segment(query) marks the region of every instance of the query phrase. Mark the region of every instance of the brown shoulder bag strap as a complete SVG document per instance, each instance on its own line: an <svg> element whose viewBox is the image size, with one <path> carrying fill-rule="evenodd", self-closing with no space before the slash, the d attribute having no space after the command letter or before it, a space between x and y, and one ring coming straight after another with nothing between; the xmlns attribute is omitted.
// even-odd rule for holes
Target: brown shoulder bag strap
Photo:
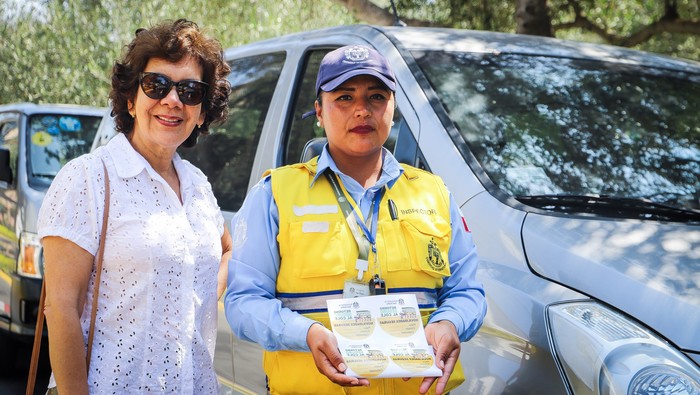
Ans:
<svg viewBox="0 0 700 395"><path fill-rule="evenodd" d="M105 195L102 226L100 236L99 246L96 257L96 273L94 290L92 303L91 318L88 336L86 359L86 367L89 373L90 361L94 331L94 327L96 315L104 252L110 204L110 184L106 166L103 161L104 176L105 180ZM36 326L26 392L26 395L33 395L36 379L44 322L45 282L43 280L42 285Z"/></svg>

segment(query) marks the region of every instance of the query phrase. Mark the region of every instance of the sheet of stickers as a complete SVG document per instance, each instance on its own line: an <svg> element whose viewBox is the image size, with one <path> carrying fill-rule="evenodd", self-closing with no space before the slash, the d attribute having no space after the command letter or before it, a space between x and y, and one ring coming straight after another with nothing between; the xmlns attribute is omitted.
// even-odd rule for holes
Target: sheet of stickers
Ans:
<svg viewBox="0 0 700 395"><path fill-rule="evenodd" d="M327 300L329 314L333 331L337 338L339 348L348 367L346 374L353 377L372 378L422 377L436 377L442 375L442 371L436 366L433 348L427 343L415 295L411 294L391 294L344 299Z"/></svg>

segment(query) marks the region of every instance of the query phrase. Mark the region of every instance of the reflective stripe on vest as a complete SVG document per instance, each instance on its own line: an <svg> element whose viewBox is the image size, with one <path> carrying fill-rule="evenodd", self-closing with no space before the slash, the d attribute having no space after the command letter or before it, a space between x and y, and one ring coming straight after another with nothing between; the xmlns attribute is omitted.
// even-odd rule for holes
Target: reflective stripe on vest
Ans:
<svg viewBox="0 0 700 395"><path fill-rule="evenodd" d="M299 313L304 314L322 312L327 312L327 308L326 301L332 299L342 299L342 290L335 290L329 291L310 293L278 293L276 298L281 301L283 306ZM433 289L409 288L394 288L389 290L390 293L415 294L420 309L437 309L437 292Z"/></svg>

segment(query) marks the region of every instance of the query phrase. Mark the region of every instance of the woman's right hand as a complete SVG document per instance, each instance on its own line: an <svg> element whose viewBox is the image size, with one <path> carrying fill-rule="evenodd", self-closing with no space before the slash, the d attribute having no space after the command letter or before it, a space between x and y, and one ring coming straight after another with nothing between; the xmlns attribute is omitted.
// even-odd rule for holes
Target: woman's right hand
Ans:
<svg viewBox="0 0 700 395"><path fill-rule="evenodd" d="M347 368L338 347L337 341L334 334L329 330L319 323L312 324L307 333L307 343L313 356L317 369L329 379L336 384L343 386L369 386L369 380L365 379L360 379L343 374Z"/></svg>

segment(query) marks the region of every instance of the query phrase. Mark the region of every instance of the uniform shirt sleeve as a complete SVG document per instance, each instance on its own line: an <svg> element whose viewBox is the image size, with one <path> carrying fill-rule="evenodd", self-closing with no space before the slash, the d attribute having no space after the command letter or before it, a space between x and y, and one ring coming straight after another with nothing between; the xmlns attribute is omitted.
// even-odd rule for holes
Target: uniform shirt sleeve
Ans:
<svg viewBox="0 0 700 395"><path fill-rule="evenodd" d="M438 292L438 309L430 316L429 323L443 320L447 320L453 323L462 342L466 341L473 337L481 326L486 312L486 304L483 286L476 278L476 273L478 262L478 257L471 233L467 229L458 206L450 193L450 211L452 234L451 244L448 255L450 265L451 275L445 278L443 286Z"/></svg>
<svg viewBox="0 0 700 395"><path fill-rule="evenodd" d="M241 208L234 217L231 225L233 241L232 256L229 262L228 289L225 299L225 311L227 319L233 331L239 338L255 342L270 351L281 350L309 351L306 337L309 327L315 322L283 306L276 296L276 281L279 271L279 253L277 239L279 224L278 210L271 193L270 177L265 177L248 194Z"/></svg>

